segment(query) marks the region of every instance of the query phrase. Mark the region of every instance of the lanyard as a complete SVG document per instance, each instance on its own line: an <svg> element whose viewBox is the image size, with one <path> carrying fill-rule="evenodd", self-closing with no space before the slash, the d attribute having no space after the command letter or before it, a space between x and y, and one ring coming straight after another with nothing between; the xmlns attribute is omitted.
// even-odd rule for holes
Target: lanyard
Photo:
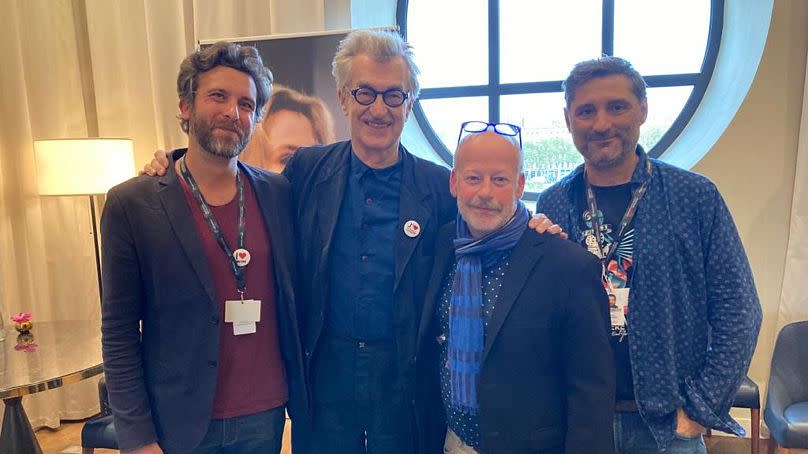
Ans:
<svg viewBox="0 0 808 454"><path fill-rule="evenodd" d="M180 170L200 208L201 211L219 245L229 260L231 269L236 279L237 285L237 289L243 299L244 293L246 289L246 285L244 273L244 268L237 264L233 253L222 234L219 226L206 202L204 200L197 184L191 174L188 170L183 157L179 160ZM238 248L243 250L245 246L246 230L244 188L240 178L240 173L237 171L236 180L239 213L238 218Z"/></svg>
<svg viewBox="0 0 808 454"><path fill-rule="evenodd" d="M586 190L587 200L591 217L592 227L595 235L597 246L599 250L603 265L607 266L617 249L619 241L621 241L626 228L630 223L635 215L638 204L647 190L647 186L651 176L652 170L650 161L646 160L646 166L648 177L640 186L633 191L631 202L625 212L619 225L619 230L615 241L609 249L608 254L604 254L602 247L602 236L596 199L594 192L586 177L584 179L586 183Z"/></svg>

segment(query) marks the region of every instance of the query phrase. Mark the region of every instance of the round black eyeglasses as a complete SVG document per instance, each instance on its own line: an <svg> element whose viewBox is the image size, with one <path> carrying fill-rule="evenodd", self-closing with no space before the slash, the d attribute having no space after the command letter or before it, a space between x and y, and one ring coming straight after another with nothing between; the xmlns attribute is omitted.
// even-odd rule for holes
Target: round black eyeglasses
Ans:
<svg viewBox="0 0 808 454"><path fill-rule="evenodd" d="M389 107L395 108L400 106L409 98L409 94L397 88L392 88L382 92L377 91L371 87L359 87L349 91L359 105L369 106L374 103L378 95L381 95L384 103Z"/></svg>

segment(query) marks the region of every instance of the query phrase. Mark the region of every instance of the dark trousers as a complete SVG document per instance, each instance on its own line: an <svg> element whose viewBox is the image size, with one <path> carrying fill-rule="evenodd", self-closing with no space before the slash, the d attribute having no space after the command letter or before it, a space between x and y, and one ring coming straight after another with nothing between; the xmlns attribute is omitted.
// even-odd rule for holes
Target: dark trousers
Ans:
<svg viewBox="0 0 808 454"><path fill-rule="evenodd" d="M211 419L208 431L199 447L194 450L194 454L280 454L285 421L285 406L275 408L254 414L224 419Z"/></svg>
<svg viewBox="0 0 808 454"><path fill-rule="evenodd" d="M402 388L402 382L396 363L396 350L393 342L361 342L342 338L326 337L315 360L311 375L312 409L312 421L304 427L293 424L295 454L413 454L415 443L412 408Z"/></svg>

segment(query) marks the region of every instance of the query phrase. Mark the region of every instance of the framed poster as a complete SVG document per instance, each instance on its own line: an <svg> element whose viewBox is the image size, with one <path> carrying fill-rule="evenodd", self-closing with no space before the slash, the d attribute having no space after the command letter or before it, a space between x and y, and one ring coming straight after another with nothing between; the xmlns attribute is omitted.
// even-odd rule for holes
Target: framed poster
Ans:
<svg viewBox="0 0 808 454"><path fill-rule="evenodd" d="M350 135L348 122L340 109L336 86L331 70L332 60L341 41L351 30L336 31L199 41L202 47L221 41L235 42L255 46L259 51L265 64L272 72L274 81L272 94L267 104L263 121L256 126L252 139L240 157L244 162L276 172L281 171L292 154L298 147L329 143L348 139ZM396 28L383 28L394 32Z"/></svg>

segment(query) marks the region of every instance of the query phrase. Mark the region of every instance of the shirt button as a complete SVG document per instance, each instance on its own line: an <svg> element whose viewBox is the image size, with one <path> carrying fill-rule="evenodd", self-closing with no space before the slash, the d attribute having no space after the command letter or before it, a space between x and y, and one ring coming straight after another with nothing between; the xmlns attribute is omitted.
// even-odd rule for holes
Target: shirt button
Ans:
<svg viewBox="0 0 808 454"><path fill-rule="evenodd" d="M368 262L369 258L367 255L362 255L360 259L361 259L362 262Z"/></svg>
<svg viewBox="0 0 808 454"><path fill-rule="evenodd" d="M215 368L217 364L217 361L213 360L209 360L211 361L208 361L208 365L213 368Z"/></svg>
<svg viewBox="0 0 808 454"><path fill-rule="evenodd" d="M216 316L212 316L211 318L211 322L213 325L217 325L219 321L217 317Z"/></svg>
<svg viewBox="0 0 808 454"><path fill-rule="evenodd" d="M365 203L368 205L371 205L373 203L373 199L370 197L369 197L365 199Z"/></svg>

